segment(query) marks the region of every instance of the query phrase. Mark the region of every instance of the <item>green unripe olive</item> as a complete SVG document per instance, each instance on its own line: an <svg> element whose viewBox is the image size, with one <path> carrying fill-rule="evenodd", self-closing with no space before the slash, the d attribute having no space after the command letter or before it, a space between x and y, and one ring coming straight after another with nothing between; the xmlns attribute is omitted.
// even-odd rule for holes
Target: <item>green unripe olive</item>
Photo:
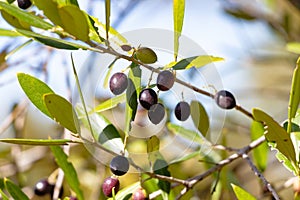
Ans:
<svg viewBox="0 0 300 200"><path fill-rule="evenodd" d="M157 56L155 52L151 49L147 47L141 47L137 49L135 53L136 58L142 62L142 63L149 64L155 63L157 60Z"/></svg>

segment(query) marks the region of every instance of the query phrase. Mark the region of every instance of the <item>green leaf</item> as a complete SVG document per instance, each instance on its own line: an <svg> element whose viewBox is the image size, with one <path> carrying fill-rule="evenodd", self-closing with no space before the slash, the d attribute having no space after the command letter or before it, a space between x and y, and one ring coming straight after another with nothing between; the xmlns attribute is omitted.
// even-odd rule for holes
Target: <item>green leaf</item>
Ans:
<svg viewBox="0 0 300 200"><path fill-rule="evenodd" d="M111 40L120 46L122 44L127 43L127 39L122 36L122 34L121 34L112 27L110 27L109 30L109 36L110 40ZM106 35L106 25L105 25L98 20L97 18L90 16L93 20L94 22L94 26L97 28L99 36L103 36Z"/></svg>
<svg viewBox="0 0 300 200"><path fill-rule="evenodd" d="M289 134L285 131L285 129L278 124L274 119L264 112L258 109L253 109L252 114L253 112L254 119L257 121L264 122L266 125L266 130L267 130L265 134L266 138L270 143L274 143L274 147L281 153L289 160L290 160L294 167L294 170L295 174L299 174L299 170L296 163L297 163L296 158L294 147Z"/></svg>
<svg viewBox="0 0 300 200"><path fill-rule="evenodd" d="M140 182L136 182L126 187L121 190L118 191L115 197L115 199L120 200L118 199L123 200L127 197L127 196L131 194L136 190L141 187L140 184ZM113 200L113 198L109 198L108 200Z"/></svg>
<svg viewBox="0 0 300 200"><path fill-rule="evenodd" d="M300 131L298 132L292 132L291 135L291 139L295 147L295 152L297 161L299 164L300 158Z"/></svg>
<svg viewBox="0 0 300 200"><path fill-rule="evenodd" d="M173 13L174 31L174 57L176 62L178 54L179 46L179 39L181 35L183 25L185 6L185 0L173 0Z"/></svg>
<svg viewBox="0 0 300 200"><path fill-rule="evenodd" d="M21 20L10 14L4 10L1 10L1 14L3 18L7 23L16 28L24 29L29 30L30 30L30 25L27 23Z"/></svg>
<svg viewBox="0 0 300 200"><path fill-rule="evenodd" d="M93 112L102 112L113 108L117 106L117 105L126 101L126 95L125 93L114 97L112 97L112 98L105 101L101 103L94 108Z"/></svg>
<svg viewBox="0 0 300 200"><path fill-rule="evenodd" d="M104 82L103 85L104 88L108 88L109 80L111 72L115 63L119 58L117 56L108 67L108 70L105 76Z"/></svg>
<svg viewBox="0 0 300 200"><path fill-rule="evenodd" d="M167 125L168 130L172 132L172 133L180 136L188 140L194 142L192 143L197 143L201 145L205 144L210 145L208 141L204 138L200 136L197 132L190 130L186 129L183 127L175 124L169 123Z"/></svg>
<svg viewBox="0 0 300 200"><path fill-rule="evenodd" d="M291 88L290 93L290 97L288 111L288 125L287 132L290 133L291 131L291 125L292 118L294 118L298 109L300 101L300 66L299 68L300 62L300 56L297 61L297 65L294 71L293 76Z"/></svg>
<svg viewBox="0 0 300 200"><path fill-rule="evenodd" d="M79 5L77 1L78 0L56 0L59 5L64 5L62 6L67 5L74 5L78 7L79 7Z"/></svg>
<svg viewBox="0 0 300 200"><path fill-rule="evenodd" d="M268 146L266 142L264 142L264 143L257 147L253 149L253 156L255 164L256 164L261 171L263 171L265 170L267 165L268 151ZM260 137L264 134L264 129L263 125L259 122L255 121L253 121L251 127L251 140L254 140Z"/></svg>
<svg viewBox="0 0 300 200"><path fill-rule="evenodd" d="M300 43L296 42L291 42L286 45L287 50L293 53L300 54Z"/></svg>
<svg viewBox="0 0 300 200"><path fill-rule="evenodd" d="M46 84L40 80L30 75L23 73L18 73L17 76L19 83L21 86L23 90L32 103L42 112L51 118L53 118L52 117L44 103L43 96L46 94L54 93L50 87Z"/></svg>
<svg viewBox="0 0 300 200"><path fill-rule="evenodd" d="M79 133L80 131L79 123L78 118L75 112L71 103L64 98L58 95L54 94L46 94L42 97L44 98L44 102L49 112L56 122L57 122L61 125L69 130L74 133Z"/></svg>
<svg viewBox="0 0 300 200"><path fill-rule="evenodd" d="M74 5L65 5L67 6L60 7L58 11L59 14L62 22L62 28L67 32L74 36L78 39L84 41L88 41L89 37L89 28L86 15L76 6Z"/></svg>
<svg viewBox="0 0 300 200"><path fill-rule="evenodd" d="M4 177L4 181L5 187L6 189L13 198L13 199L24 200L29 200L29 199L23 191L16 185L11 181L9 179L5 178Z"/></svg>
<svg viewBox="0 0 300 200"><path fill-rule="evenodd" d="M126 136L128 136L129 132L131 129L131 122L134 121L138 105L137 99L140 92L141 82L141 70L139 66L134 63L132 63L130 67L130 69L128 77L128 86L126 92L126 98L125 117L125 129L124 131Z"/></svg>
<svg viewBox="0 0 300 200"><path fill-rule="evenodd" d="M61 26L63 25L61 18L58 11L58 6L57 2L56 2L52 0L33 0L35 5L36 5L38 9L42 10L45 16L55 24Z"/></svg>
<svg viewBox="0 0 300 200"><path fill-rule="evenodd" d="M204 66L213 62L223 61L224 59L220 57L216 57L208 55L203 55L199 56L196 56L187 58L180 61L175 64L172 68L175 70L179 70L188 69L194 67L199 68Z"/></svg>
<svg viewBox="0 0 300 200"><path fill-rule="evenodd" d="M111 5L111 1L109 0L105 0L105 10L106 26L106 38L108 41L109 37L110 23L110 15Z"/></svg>
<svg viewBox="0 0 300 200"><path fill-rule="evenodd" d="M87 17L88 15L89 34L90 40L93 40L98 43L104 43L102 42L106 40L102 37L101 36L99 32L98 27L95 26L95 20L97 20L97 19L91 16L86 13Z"/></svg>
<svg viewBox="0 0 300 200"><path fill-rule="evenodd" d="M0 10L5 10L5 12L6 12L20 20L31 25L32 26L43 29L47 30L52 28L53 26L49 23L45 21L41 18L33 14L22 10L13 5L6 3L0 1Z"/></svg>
<svg viewBox="0 0 300 200"><path fill-rule="evenodd" d="M191 112L191 116L195 126L202 134L205 137L209 129L209 118L207 113L205 109L201 103L197 101L192 101L190 104Z"/></svg>
<svg viewBox="0 0 300 200"><path fill-rule="evenodd" d="M141 177L142 187L146 190L148 194L152 194L151 193L160 191L160 189L158 185L158 180L150 177L150 176L146 174L142 174ZM160 194L159 196L154 199L156 200L163 200L162 196Z"/></svg>
<svg viewBox="0 0 300 200"><path fill-rule="evenodd" d="M91 125L93 136L97 142L98 141L101 144L106 148L118 154L123 151L123 147L124 147L123 141L119 133L115 127L102 115L98 113L91 113L93 114L89 114L89 117ZM77 105L76 108L78 115L82 122L85 127L89 128L89 124L83 107L82 105Z"/></svg>
<svg viewBox="0 0 300 200"><path fill-rule="evenodd" d="M160 141L158 137L154 135L155 136L151 136L148 140L147 138L147 147L148 159L150 163L150 165L156 162L156 160L160 159L163 160L163 156L160 154L159 149L160 145Z"/></svg>
<svg viewBox="0 0 300 200"><path fill-rule="evenodd" d="M68 139L32 139L14 138L7 138L3 139L0 139L0 142L15 144L24 145L46 146L61 145L67 145L70 143L76 143L78 142Z"/></svg>
<svg viewBox="0 0 300 200"><path fill-rule="evenodd" d="M236 196L238 200L256 200L256 198L246 191L240 187L234 184L231 184L231 185Z"/></svg>
<svg viewBox="0 0 300 200"><path fill-rule="evenodd" d="M23 35L34 39L38 41L39 42L52 47L60 49L74 50L81 49L85 50L89 49L88 47L78 44L60 39L52 37L46 36L36 33L29 31L28 31L17 29L17 32L21 33Z"/></svg>
<svg viewBox="0 0 300 200"><path fill-rule="evenodd" d="M80 188L80 185L77 174L73 165L71 164L73 163L68 162L68 157L64 152L61 147L57 146L50 146L52 152L58 165L63 171L65 175L65 177L71 189L75 192L77 197L79 200L83 200L84 199L83 194Z"/></svg>
<svg viewBox="0 0 300 200"><path fill-rule="evenodd" d="M9 200L9 198L2 190L1 188L0 191L0 195L3 200Z"/></svg>
<svg viewBox="0 0 300 200"><path fill-rule="evenodd" d="M154 173L157 174L167 176L171 176L171 174L168 169L168 164L165 160L161 159L157 159L154 164L153 167ZM167 193L169 193L171 188L171 183L167 181L159 180L158 183L159 188L166 192Z"/></svg>
<svg viewBox="0 0 300 200"><path fill-rule="evenodd" d="M22 35L17 32L13 30L4 29L0 28L0 36L4 36L13 37L21 36Z"/></svg>

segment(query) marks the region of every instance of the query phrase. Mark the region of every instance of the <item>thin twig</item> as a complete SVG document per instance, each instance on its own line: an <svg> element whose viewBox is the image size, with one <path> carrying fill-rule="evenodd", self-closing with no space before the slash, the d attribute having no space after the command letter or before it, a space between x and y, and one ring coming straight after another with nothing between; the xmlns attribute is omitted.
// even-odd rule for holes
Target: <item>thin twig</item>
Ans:
<svg viewBox="0 0 300 200"><path fill-rule="evenodd" d="M254 171L255 175L259 177L262 181L266 187L270 192L276 200L279 200L280 199L277 193L270 183L269 183L263 175L257 168L253 163L247 154L243 154L242 157L242 158L246 160L253 171Z"/></svg>

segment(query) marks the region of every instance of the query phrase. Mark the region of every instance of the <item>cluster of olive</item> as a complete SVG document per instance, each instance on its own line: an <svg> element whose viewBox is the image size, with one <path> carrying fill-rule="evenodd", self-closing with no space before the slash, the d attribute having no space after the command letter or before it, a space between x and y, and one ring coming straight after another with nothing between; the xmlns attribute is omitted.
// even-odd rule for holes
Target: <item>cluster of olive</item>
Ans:
<svg viewBox="0 0 300 200"><path fill-rule="evenodd" d="M147 87L142 90L139 95L139 102L142 107L148 111L148 118L153 124L157 124L161 122L165 115L165 109L164 105L158 102L158 97L156 92L151 88ZM121 72L116 72L118 73L113 74L110 80L109 86L112 93L116 95L123 93L126 89L128 85L128 80L127 75ZM175 77L173 72L169 70L164 70L159 73L157 78L156 83L157 88L161 91L167 91L171 89L175 81ZM175 107L175 115L177 119L181 121L185 121L189 117L190 113L190 107L188 103L184 101L180 101Z"/></svg>
<svg viewBox="0 0 300 200"><path fill-rule="evenodd" d="M35 195L40 196L40 197L50 195L51 198L51 200L54 192L55 185L51 183L46 179L40 179L36 184L34 190ZM63 194L63 188L62 186L59 194L59 198L61 198ZM77 200L77 198L73 196L70 196L69 199L72 200Z"/></svg>
<svg viewBox="0 0 300 200"><path fill-rule="evenodd" d="M118 155L113 158L110 163L110 169L113 174L113 176L111 176L105 179L102 185L102 190L105 196L110 197L114 196L113 195L113 191L116 194L119 190L120 186L120 182L119 181L118 176L122 176L126 174L128 172L129 168L129 162L127 158L123 156ZM140 187L135 191L133 192L132 196L132 200L144 200L148 199L147 195L144 189Z"/></svg>

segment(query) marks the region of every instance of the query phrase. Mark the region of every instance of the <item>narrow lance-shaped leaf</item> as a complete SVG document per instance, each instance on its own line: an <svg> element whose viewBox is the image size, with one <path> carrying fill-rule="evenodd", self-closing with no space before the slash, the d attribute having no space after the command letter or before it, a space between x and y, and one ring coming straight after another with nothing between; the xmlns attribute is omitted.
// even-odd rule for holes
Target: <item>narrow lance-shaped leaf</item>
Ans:
<svg viewBox="0 0 300 200"><path fill-rule="evenodd" d="M134 191L140 187L141 187L140 184L140 182L136 182L126 187L121 190L119 190L115 196L115 199L120 199L124 200L127 199L129 200L130 198L125 198L129 196L130 197L131 197L131 195ZM109 198L108 200L113 200L113 198Z"/></svg>
<svg viewBox="0 0 300 200"><path fill-rule="evenodd" d="M205 109L201 103L197 101L192 101L190 104L191 112L191 116L195 126L202 134L205 137L209 129L209 118L207 113Z"/></svg>
<svg viewBox="0 0 300 200"><path fill-rule="evenodd" d="M79 122L76 114L71 103L64 98L58 95L54 94L45 94L44 97L44 102L47 108L51 115L54 119L57 122L61 125L69 130L74 133L79 133L80 131Z"/></svg>
<svg viewBox="0 0 300 200"><path fill-rule="evenodd" d="M54 26L49 23L45 21L41 18L33 14L22 10L13 5L3 2L0 1L0 7L1 11L2 9L6 12L22 21L23 21L35 27L47 30L52 28Z"/></svg>
<svg viewBox="0 0 300 200"><path fill-rule="evenodd" d="M101 103L94 108L93 112L102 112L113 108L117 106L117 105L126 101L126 95L125 93L114 97L112 97L112 98L105 101Z"/></svg>
<svg viewBox="0 0 300 200"><path fill-rule="evenodd" d="M71 189L75 192L77 197L79 200L83 200L84 199L83 194L80 188L80 185L78 177L74 167L72 164L73 163L68 162L68 157L64 152L61 147L57 146L50 146L51 150L59 167L62 169L65 175L65 177Z"/></svg>
<svg viewBox="0 0 300 200"><path fill-rule="evenodd" d="M290 160L294 167L294 170L295 174L298 174L299 170L296 163L297 163L296 158L294 147L289 134L285 131L285 129L278 124L274 119L264 112L258 109L253 109L253 115L255 120L257 121L264 122L266 125L266 130L267 130L265 134L266 137L269 142L274 144L273 147L274 147L283 155L289 160Z"/></svg>
<svg viewBox="0 0 300 200"><path fill-rule="evenodd" d="M7 138L3 139L0 139L0 142L15 144L24 145L46 146L61 145L67 145L70 143L76 143L78 142L68 139L32 139L14 138Z"/></svg>
<svg viewBox="0 0 300 200"><path fill-rule="evenodd" d="M14 37L23 36L21 34L13 30L11 30L0 28L0 36Z"/></svg>
<svg viewBox="0 0 300 200"><path fill-rule="evenodd" d="M236 185L232 184L231 185L236 196L238 200L256 200L256 198L246 191L240 187Z"/></svg>
<svg viewBox="0 0 300 200"><path fill-rule="evenodd" d="M0 196L1 196L3 200L9 200L9 197L4 193L2 189L0 189Z"/></svg>
<svg viewBox="0 0 300 200"><path fill-rule="evenodd" d="M33 1L35 5L40 10L42 10L45 16L56 25L62 26L63 25L62 21L58 12L58 5L56 1L50 0L33 0Z"/></svg>
<svg viewBox="0 0 300 200"><path fill-rule="evenodd" d="M177 60L178 53L179 47L179 39L181 35L183 25L185 6L185 0L173 0L173 13L174 31L174 57L176 62Z"/></svg>
<svg viewBox="0 0 300 200"><path fill-rule="evenodd" d="M23 35L34 39L41 43L42 43L48 46L60 49L74 50L81 49L86 50L90 48L76 43L67 41L60 39L52 37L46 36L36 33L29 31L17 29L17 32L21 33Z"/></svg>
<svg viewBox="0 0 300 200"><path fill-rule="evenodd" d="M110 22L110 15L111 5L111 1L109 0L105 0L105 10L106 26L106 38L107 42L109 38Z"/></svg>
<svg viewBox="0 0 300 200"><path fill-rule="evenodd" d="M264 142L264 143L257 147L253 149L253 156L255 164L259 167L260 170L264 171L267 165L268 151L269 150L266 142ZM255 121L253 121L251 127L251 140L254 140L260 137L264 134L264 129L263 125L259 122Z"/></svg>
<svg viewBox="0 0 300 200"><path fill-rule="evenodd" d="M21 20L23 19L19 19L9 13L4 10L0 10L1 12L2 17L7 23L16 28L30 30L31 28L31 26L27 23L23 21Z"/></svg>
<svg viewBox="0 0 300 200"><path fill-rule="evenodd" d="M128 86L126 92L126 98L125 117L125 129L124 131L126 135L128 135L130 130L131 130L131 122L134 121L137 109L138 104L137 99L140 92L141 78L141 70L139 66L134 63L132 63L130 67L129 75L128 80Z"/></svg>
<svg viewBox="0 0 300 200"><path fill-rule="evenodd" d="M60 16L62 23L62 28L67 32L74 36L78 39L84 41L88 41L89 37L88 35L89 33L89 28L87 18L86 16L77 6L73 5L65 5L67 6L59 7L58 12Z"/></svg>
<svg viewBox="0 0 300 200"><path fill-rule="evenodd" d="M29 199L23 191L16 185L11 181L9 179L5 178L4 179L5 188L13 198L13 199L28 200L29 200Z"/></svg>
<svg viewBox="0 0 300 200"><path fill-rule="evenodd" d="M221 61L225 60L224 59L220 57L216 57L208 55L199 55L201 56L196 56L187 58L180 61L175 64L172 68L175 70L179 70L188 69L193 67L198 68L202 67L213 62Z"/></svg>
<svg viewBox="0 0 300 200"><path fill-rule="evenodd" d="M157 174L167 176L171 176L171 174L169 170L168 169L168 164L165 160L161 159L157 159L154 164L153 166L153 170L155 174ZM159 180L158 185L160 188L162 190L167 193L169 193L171 188L171 183L167 181Z"/></svg>
<svg viewBox="0 0 300 200"><path fill-rule="evenodd" d="M52 117L44 103L43 97L45 94L49 94L54 93L50 87L46 84L40 80L30 75L23 73L18 73L17 77L18 77L19 84L20 84L23 90L32 103L42 112L51 118L53 118Z"/></svg>
<svg viewBox="0 0 300 200"><path fill-rule="evenodd" d="M297 61L297 64L295 69L294 70L292 82L290 93L290 97L288 111L288 125L287 132L289 133L291 132L292 124L292 118L294 118L296 114L299 105L300 99L300 60L300 56Z"/></svg>

